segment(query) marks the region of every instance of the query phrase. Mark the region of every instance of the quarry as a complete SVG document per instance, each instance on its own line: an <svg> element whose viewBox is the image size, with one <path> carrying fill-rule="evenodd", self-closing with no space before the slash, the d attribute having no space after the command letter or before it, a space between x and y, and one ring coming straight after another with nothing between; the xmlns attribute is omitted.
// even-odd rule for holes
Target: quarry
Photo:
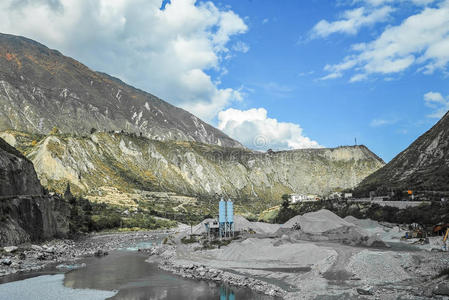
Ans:
<svg viewBox="0 0 449 300"><path fill-rule="evenodd" d="M226 46L231 36L249 29L226 28L236 16L228 5L214 6L213 1L175 0L153 4L158 19L173 11L174 3L184 3L182 13L166 19L179 22L182 15L187 23L167 36L177 37L167 45L176 45L176 52L165 48L160 35L146 32L159 46L139 42L139 35L110 45L134 46L140 60L126 66L142 81L163 83L138 73L147 56L158 60L157 49L170 55L170 63L151 70L151 75L174 78L170 90L185 84L186 90L164 95L179 107L105 73L98 71L26 37L0 33L0 220L0 300L185 299L261 300L298 299L449 299L449 96L438 93L435 86L417 87L427 109L435 109L434 113L414 114L401 102L401 113L411 118L407 121L389 113L399 109L381 102L412 97L411 83L398 84L402 76L371 80L367 87L351 89L379 69L364 63L363 53L377 43L343 44L354 53L335 65L329 61L323 69L334 73L296 70L287 77L295 82L275 82L270 78L241 82L235 77L235 87L227 87L225 61L250 49L242 40ZM339 7L351 2L352 8L341 13L349 18L360 15L366 26L379 9L389 13L420 2L425 15L442 9L445 14L428 23L449 19L448 1L365 1L337 1ZM422 64L416 72L431 71L439 64L425 65L425 56L433 52L430 46L414 53L380 59L392 69L409 60ZM120 28L142 19L137 14L120 19L105 4L98 19L108 16ZM177 32L195 25L195 12L209 12L201 26L206 38L194 30L187 37ZM325 80L341 78L350 68L357 72L339 92ZM37 1L53 7L68 23L79 24L64 15L66 1ZM101 60L115 58L110 67L128 58L125 52L108 49ZM205 112L210 105L215 111L204 121L184 109ZM74 30L58 34L54 37L72 37L73 45L81 45ZM262 16L262 26L269 26L284 18ZM312 36L296 43L295 49L318 42ZM330 23L322 19L317 26L352 23L351 18ZM189 42L190 36L214 52L204 51ZM136 30L125 27L111 36L123 36ZM273 58L252 59L267 68ZM2 8L27 5L33 1L17 1ZM396 24L421 24L411 17ZM188 67L190 61L203 61L204 67ZM196 83L209 88L198 97ZM164 70L176 65L185 65L186 70ZM408 87L406 93L394 90L393 85ZM416 37L442 31L435 27ZM365 97L377 90L383 93L371 96L371 105ZM430 128L428 118L441 118ZM252 95L267 101L246 101ZM382 53L401 47L393 43ZM185 48L192 48L195 55L189 56ZM152 22L141 28L154 29ZM276 59L284 56L276 48ZM91 16L79 10L83 19ZM297 5L308 1L289 1ZM384 26L395 29L396 23ZM43 15L35 12L26 17ZM367 2L367 7L355 7ZM85 40L95 41L94 35Z"/></svg>
<svg viewBox="0 0 449 300"><path fill-rule="evenodd" d="M419 239L404 239L406 232L403 226L387 223L381 223L367 219L363 220L352 217L341 218L326 209L294 217L282 225L251 222L239 216L234 217L236 236L231 239L219 239L212 243L206 232L206 220L191 229L187 228L168 237L166 244L153 250L148 261L159 261L161 268L187 278L203 279L215 281L222 281L238 286L247 286L262 293L287 299L322 299L326 297L333 299L411 299L442 298L447 296L447 282L438 276L439 272L449 266L449 259L446 252L442 251L444 244L441 236L428 237L428 243L418 243Z"/></svg>

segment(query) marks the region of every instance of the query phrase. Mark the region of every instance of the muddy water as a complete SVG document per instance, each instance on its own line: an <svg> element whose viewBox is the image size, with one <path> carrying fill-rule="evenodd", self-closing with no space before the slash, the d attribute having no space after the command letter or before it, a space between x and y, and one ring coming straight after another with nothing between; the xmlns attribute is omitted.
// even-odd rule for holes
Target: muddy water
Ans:
<svg viewBox="0 0 449 300"><path fill-rule="evenodd" d="M95 257L85 259L86 267L71 271L65 274L64 286L69 288L80 289L105 290L109 291L114 290L119 292L112 299L196 299L200 300L213 299L227 299L231 300L238 299L249 299L272 300L277 298L271 297L256 293L248 289L236 288L232 288L211 282L191 280L179 277L158 269L155 264L145 262L146 256L134 251L116 251L107 256L99 258Z"/></svg>
<svg viewBox="0 0 449 300"><path fill-rule="evenodd" d="M245 288L236 288L212 282L186 279L176 276L168 272L158 269L156 264L144 262L148 256L136 251L122 250L111 252L108 256L100 257L90 257L77 261L76 264L86 263L85 267L69 271L64 274L53 266L39 272L19 274L8 276L0 280L0 300L69 300L88 299L124 299L135 300L144 299L161 300L196 299L201 300L205 299L236 300L250 299L261 300L274 300L279 298L262 295Z"/></svg>

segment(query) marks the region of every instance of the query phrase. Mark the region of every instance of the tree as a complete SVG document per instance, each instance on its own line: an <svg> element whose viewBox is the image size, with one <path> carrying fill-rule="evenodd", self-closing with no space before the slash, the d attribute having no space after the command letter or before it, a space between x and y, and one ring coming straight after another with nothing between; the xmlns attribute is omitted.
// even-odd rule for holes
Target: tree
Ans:
<svg viewBox="0 0 449 300"><path fill-rule="evenodd" d="M52 127L54 128L50 131L50 135L56 135L60 133L59 128L55 126L56 127Z"/></svg>
<svg viewBox="0 0 449 300"><path fill-rule="evenodd" d="M281 197L283 201L282 204L282 208L287 209L289 208L290 204L290 195L286 194L285 194Z"/></svg>
<svg viewBox="0 0 449 300"><path fill-rule="evenodd" d="M72 193L71 192L70 186L69 182L67 182L66 191L65 189L64 195L64 199L70 203L71 205L75 205L76 204L76 200Z"/></svg>

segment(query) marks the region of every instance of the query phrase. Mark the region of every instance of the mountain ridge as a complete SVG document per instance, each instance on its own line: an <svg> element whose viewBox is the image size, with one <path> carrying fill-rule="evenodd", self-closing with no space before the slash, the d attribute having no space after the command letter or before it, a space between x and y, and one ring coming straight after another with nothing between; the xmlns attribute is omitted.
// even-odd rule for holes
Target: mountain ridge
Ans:
<svg viewBox="0 0 449 300"><path fill-rule="evenodd" d="M405 149L395 157L386 165L363 180L355 190L359 193L367 194L369 191L382 190L397 189L418 190L449 191L449 112L447 112L436 124L414 141Z"/></svg>
<svg viewBox="0 0 449 300"><path fill-rule="evenodd" d="M0 130L11 129L36 133L47 134L55 127L65 133L87 134L92 128L111 131L125 131L143 135L149 138L160 140L178 140L195 141L233 147L243 147L240 143L232 139L222 132L182 109L172 105L149 93L133 87L119 79L105 73L93 71L86 66L72 58L68 57L37 42L27 38L0 33L0 106L4 108L0 113Z"/></svg>
<svg viewBox="0 0 449 300"><path fill-rule="evenodd" d="M385 164L365 146L352 146L333 148L301 149L268 153L263 153L241 148L232 148L195 142L175 141L156 141L132 134L100 132L85 136L62 135L34 135L8 131L1 132L0 136L20 150L34 163L40 179L44 186L62 192L68 180L74 190L85 194L96 195L107 186L116 188L126 193L134 193L134 190L144 190L156 192L172 192L187 196L205 196L210 198L217 194L235 199L246 199L265 204L278 204L283 194L295 193L312 194L324 196L334 191L355 187L362 179Z"/></svg>

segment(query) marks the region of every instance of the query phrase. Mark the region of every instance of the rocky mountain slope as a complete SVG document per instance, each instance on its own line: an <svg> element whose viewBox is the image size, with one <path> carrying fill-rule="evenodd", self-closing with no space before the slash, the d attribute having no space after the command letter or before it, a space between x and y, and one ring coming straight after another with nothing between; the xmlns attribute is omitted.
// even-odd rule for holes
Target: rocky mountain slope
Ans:
<svg viewBox="0 0 449 300"><path fill-rule="evenodd" d="M45 195L37 177L36 173L31 162L19 152L0 138L0 246L12 245L37 240L50 238L56 236L65 236L69 231L68 218L69 211L67 205L64 200L56 196Z"/></svg>
<svg viewBox="0 0 449 300"><path fill-rule="evenodd" d="M361 182L357 189L359 193L367 192L378 189L387 189L392 188L418 190L443 191L449 191L449 113L446 113L440 121L438 122L429 130L412 143L409 147L396 156L393 160Z"/></svg>
<svg viewBox="0 0 449 300"><path fill-rule="evenodd" d="M138 190L174 192L178 194L192 196L212 196L216 194L242 200L253 199L263 204L278 204L283 193L296 193L325 195L333 191L354 187L364 178L384 165L383 161L363 146L343 147L332 149L309 149L286 151L271 153L261 153L239 148L228 148L193 142L161 142L129 134L112 134L100 132L84 137L68 135L59 135L39 136L9 131L1 133L0 136L20 149L33 161L40 179L43 184L62 192L68 180L71 184L73 191L95 196L103 196L113 187L125 193L133 193Z"/></svg>
<svg viewBox="0 0 449 300"><path fill-rule="evenodd" d="M43 191L34 169L32 163L17 150L0 138L0 196L23 195L42 195Z"/></svg>
<svg viewBox="0 0 449 300"><path fill-rule="evenodd" d="M36 133L47 134L55 127L66 133L86 134L92 129L133 132L154 139L195 141L233 147L242 147L238 142L184 110L176 107L150 94L132 87L117 79L106 74L93 71L76 61L29 39L0 33L0 130L11 129Z"/></svg>

